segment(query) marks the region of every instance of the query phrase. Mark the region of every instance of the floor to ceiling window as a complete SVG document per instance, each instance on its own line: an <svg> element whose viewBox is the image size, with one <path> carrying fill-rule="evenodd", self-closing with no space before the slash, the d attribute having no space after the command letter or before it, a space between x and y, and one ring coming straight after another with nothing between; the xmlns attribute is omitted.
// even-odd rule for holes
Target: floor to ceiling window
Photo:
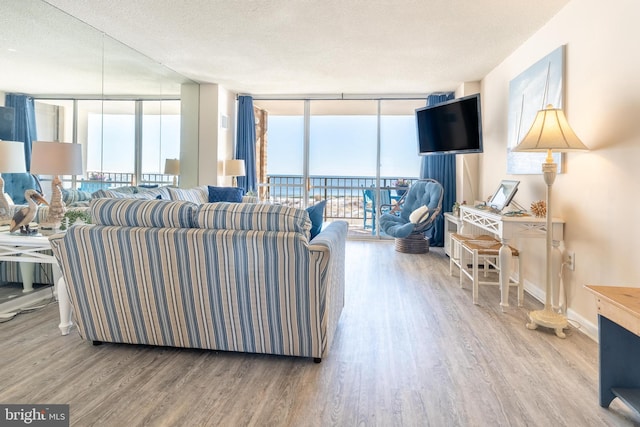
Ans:
<svg viewBox="0 0 640 427"><path fill-rule="evenodd" d="M375 216L397 200L402 191L396 191L396 183L404 181L410 182L418 178L420 164L415 137L415 109L425 105L424 98L414 99L304 100L254 100L254 107L265 110L268 120L266 140L268 154L264 160L268 178L259 184L272 202L298 206L308 206L319 200L327 200L326 217L344 219L350 222L350 233L365 236L379 236Z"/></svg>
<svg viewBox="0 0 640 427"><path fill-rule="evenodd" d="M36 120L38 140L73 142L83 145L83 163L84 173L82 177L77 177L77 183L72 182L70 177L65 177L65 187L76 186L87 191L133 184L152 185L171 182L172 177L163 175L166 159L179 158L180 150L180 100L156 100L36 99Z"/></svg>

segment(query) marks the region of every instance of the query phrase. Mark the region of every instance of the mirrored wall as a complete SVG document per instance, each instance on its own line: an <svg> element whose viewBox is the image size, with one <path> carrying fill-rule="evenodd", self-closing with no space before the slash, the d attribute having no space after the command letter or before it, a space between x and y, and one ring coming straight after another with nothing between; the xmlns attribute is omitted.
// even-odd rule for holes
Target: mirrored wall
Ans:
<svg viewBox="0 0 640 427"><path fill-rule="evenodd" d="M80 186L84 182L110 176L108 186L155 181L162 182L172 178L162 176L165 159L180 157L180 93L182 84L193 82L86 24L41 0L0 0L1 9L0 60L0 106L4 104L6 93L26 94L34 98L36 103L37 139L78 143L83 145L84 175L76 180L68 176L65 186Z"/></svg>

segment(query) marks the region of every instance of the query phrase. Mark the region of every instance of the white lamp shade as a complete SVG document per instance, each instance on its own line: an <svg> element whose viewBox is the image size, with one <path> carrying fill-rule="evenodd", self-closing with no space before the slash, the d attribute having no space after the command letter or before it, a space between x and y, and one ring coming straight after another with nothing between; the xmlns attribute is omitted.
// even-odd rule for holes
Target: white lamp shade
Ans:
<svg viewBox="0 0 640 427"><path fill-rule="evenodd" d="M24 149L24 142L8 141L4 141L0 140L0 173L22 173L26 172Z"/></svg>
<svg viewBox="0 0 640 427"><path fill-rule="evenodd" d="M224 163L225 176L245 176L245 164L244 160L240 159L233 159L229 160L226 160Z"/></svg>
<svg viewBox="0 0 640 427"><path fill-rule="evenodd" d="M179 159L166 159L165 162L164 174L169 175L179 175L180 173L180 163Z"/></svg>
<svg viewBox="0 0 640 427"><path fill-rule="evenodd" d="M529 131L518 145L512 151L546 151L551 150L559 152L571 151L588 150L571 128L562 110L553 108L550 104L544 110L539 110Z"/></svg>
<svg viewBox="0 0 640 427"><path fill-rule="evenodd" d="M33 173L51 175L79 175L83 173L82 162L82 147L78 144L56 142L34 141L32 148L31 171Z"/></svg>

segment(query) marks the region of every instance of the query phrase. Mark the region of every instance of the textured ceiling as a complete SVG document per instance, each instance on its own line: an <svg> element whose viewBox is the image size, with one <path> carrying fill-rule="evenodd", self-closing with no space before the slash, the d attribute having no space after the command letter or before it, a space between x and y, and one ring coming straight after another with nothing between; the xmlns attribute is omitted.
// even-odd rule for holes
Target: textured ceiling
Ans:
<svg viewBox="0 0 640 427"><path fill-rule="evenodd" d="M46 2L75 17L144 55L197 82L217 83L234 92L258 94L386 94L422 93L454 89L462 82L479 80L533 34L564 6L569 0L371 0L237 0L134 0L47 0ZM11 1L17 9L22 2ZM5 6L10 0L0 0Z"/></svg>

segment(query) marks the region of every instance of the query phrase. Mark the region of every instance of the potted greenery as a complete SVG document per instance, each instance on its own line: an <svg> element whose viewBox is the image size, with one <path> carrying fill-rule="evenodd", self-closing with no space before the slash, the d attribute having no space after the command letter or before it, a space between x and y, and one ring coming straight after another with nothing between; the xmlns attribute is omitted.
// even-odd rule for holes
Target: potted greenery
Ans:
<svg viewBox="0 0 640 427"><path fill-rule="evenodd" d="M79 224L83 223L86 224L91 224L91 218L90 214L88 210L68 210L64 215L61 223L60 230L65 230L72 225L77 222Z"/></svg>
<svg viewBox="0 0 640 427"><path fill-rule="evenodd" d="M409 182L406 179L400 178L393 183L396 193L399 196L403 196L407 190L409 186Z"/></svg>

